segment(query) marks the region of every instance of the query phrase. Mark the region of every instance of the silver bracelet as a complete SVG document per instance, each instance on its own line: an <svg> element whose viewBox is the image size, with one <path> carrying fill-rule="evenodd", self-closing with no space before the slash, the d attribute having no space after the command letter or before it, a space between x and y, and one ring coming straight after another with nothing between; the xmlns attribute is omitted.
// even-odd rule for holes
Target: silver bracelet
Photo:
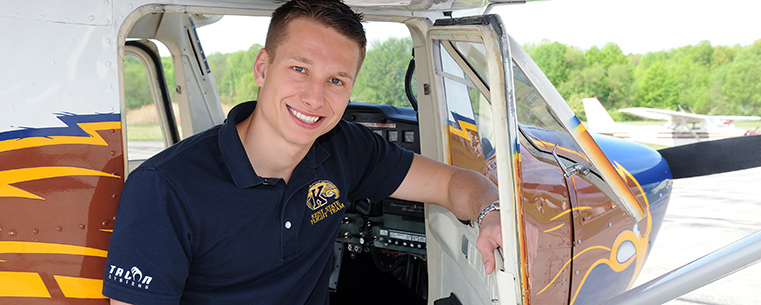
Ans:
<svg viewBox="0 0 761 305"><path fill-rule="evenodd" d="M484 217L489 213L493 211L499 211L500 209L500 204L499 200L496 200L482 209L480 212L476 221L480 230L481 226L481 223Z"/></svg>

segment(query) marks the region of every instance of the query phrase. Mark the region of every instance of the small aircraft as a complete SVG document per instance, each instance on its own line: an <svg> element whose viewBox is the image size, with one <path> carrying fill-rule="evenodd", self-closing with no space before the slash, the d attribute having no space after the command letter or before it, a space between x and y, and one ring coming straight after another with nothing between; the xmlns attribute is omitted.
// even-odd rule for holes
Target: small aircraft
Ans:
<svg viewBox="0 0 761 305"><path fill-rule="evenodd" d="M734 127L733 121L756 121L761 120L760 116L719 116L695 114L682 111L676 111L643 107L628 108L620 109L619 112L625 113L652 120L661 120L666 122L659 126L639 126L616 123L597 98L595 97L582 99L587 117L589 129L591 133L605 134L638 142L667 146L673 146L705 141L757 134L756 131Z"/></svg>
<svg viewBox="0 0 761 305"><path fill-rule="evenodd" d="M633 284L658 233L671 194L673 178L758 166L757 156L733 163L735 167L700 171L677 160L692 159L689 151L669 154L612 137L591 135L529 56L505 30L499 16L488 14L492 6L521 1L346 1L369 21L402 23L409 31L415 55L404 79L411 107L350 103L343 119L367 126L387 140L437 160L481 172L499 186L504 245L496 272L487 276L475 246L478 228L441 208L423 203L395 200L346 202L333 216L344 218L336 238L331 286L333 304L595 304L607 301L640 304L666 301L760 259L759 255L722 257L761 243L758 236L707 257L716 261L692 263L632 294L621 294ZM128 118L124 61L132 58L142 62L161 137L160 149L223 122L225 115L216 89L215 74L207 61L196 29L230 15L267 17L282 2L270 0L104 0L34 2L17 0L4 3L0 16L1 57L7 60L0 82L0 303L27 304L108 304L101 292L105 273L119 272L119 278L145 285L146 277L135 280L136 271L106 265L109 238L114 226L121 189L130 172L152 153L150 145L129 139L137 128ZM171 56L173 70L164 69L157 45L164 44ZM716 266L717 262L733 263L707 276L688 272ZM167 86L166 75L174 75L175 87ZM759 136L748 137L757 146Z"/></svg>

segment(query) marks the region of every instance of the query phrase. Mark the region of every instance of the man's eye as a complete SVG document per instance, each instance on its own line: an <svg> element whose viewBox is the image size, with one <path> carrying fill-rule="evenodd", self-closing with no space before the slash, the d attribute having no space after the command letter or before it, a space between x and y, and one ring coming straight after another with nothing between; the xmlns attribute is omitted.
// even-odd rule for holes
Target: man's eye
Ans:
<svg viewBox="0 0 761 305"><path fill-rule="evenodd" d="M343 84L343 83L340 79L334 78L333 77L330 81L332 84L339 85Z"/></svg>
<svg viewBox="0 0 761 305"><path fill-rule="evenodd" d="M295 72L304 73L305 71L305 69L303 67L295 66L294 65L293 70L297 71Z"/></svg>

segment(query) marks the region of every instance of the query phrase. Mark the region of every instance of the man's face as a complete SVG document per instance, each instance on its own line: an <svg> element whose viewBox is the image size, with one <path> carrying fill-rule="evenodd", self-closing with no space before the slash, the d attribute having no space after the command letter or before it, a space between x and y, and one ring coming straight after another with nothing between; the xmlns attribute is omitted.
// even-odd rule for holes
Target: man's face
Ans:
<svg viewBox="0 0 761 305"><path fill-rule="evenodd" d="M293 21L287 26L287 39L278 46L274 60L264 48L258 55L255 64L255 79L260 88L257 110L261 115L254 118L263 118L272 129L267 130L283 137L287 142L298 145L311 145L316 138L332 129L340 120L349 101L359 65L360 49L359 45L338 32L308 19L301 18Z"/></svg>

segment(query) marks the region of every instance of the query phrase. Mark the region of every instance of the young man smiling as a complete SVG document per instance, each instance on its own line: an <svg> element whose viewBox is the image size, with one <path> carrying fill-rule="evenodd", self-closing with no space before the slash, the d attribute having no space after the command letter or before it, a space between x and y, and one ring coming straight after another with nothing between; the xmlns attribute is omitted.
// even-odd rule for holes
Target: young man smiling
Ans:
<svg viewBox="0 0 761 305"><path fill-rule="evenodd" d="M494 251L501 243L499 213L489 213L498 207L498 191L483 175L436 162L390 144L367 129L341 120L364 55L366 42L360 16L338 1L317 1L296 0L287 3L274 12L265 48L260 51L255 62L255 79L260 88L258 102L243 103L231 110L225 123L183 141L155 156L131 173L123 190L104 277L104 295L112 298L112 304L136 303L157 304L327 304L333 246L347 202L368 197L377 201L389 196L441 205L452 211L458 218L477 220L482 229L476 245L482 254L487 274L494 270Z"/></svg>

